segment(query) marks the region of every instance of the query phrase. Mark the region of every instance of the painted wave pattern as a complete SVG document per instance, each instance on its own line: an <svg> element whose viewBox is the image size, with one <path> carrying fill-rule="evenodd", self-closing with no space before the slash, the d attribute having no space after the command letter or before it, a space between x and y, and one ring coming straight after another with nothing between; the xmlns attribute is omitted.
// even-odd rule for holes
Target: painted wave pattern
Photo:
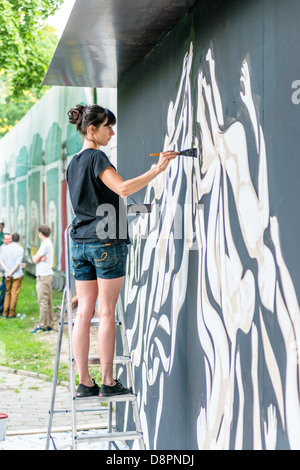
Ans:
<svg viewBox="0 0 300 470"><path fill-rule="evenodd" d="M251 177L246 134L243 124L237 120L225 129L222 102L215 71L216 66L211 48L207 51L205 72L200 70L197 77L197 100L193 102L191 86L191 71L193 60L193 43L184 58L180 83L175 101L169 103L164 148L183 149L198 145L193 134L195 114L199 125L203 149L202 161L189 158L176 158L169 169L148 186L145 201L154 203L151 215L135 218L130 225L133 244L130 254L125 285L125 310L132 307L135 313L127 331L134 369L141 379L137 386L139 406L146 447L156 449L163 406L168 397L164 393L164 384L173 367L178 330L178 322L188 289L189 255L193 249L197 258L197 322L199 341L202 347L205 372L206 406L201 408L196 422L198 449L243 449L245 426L249 427L249 410L245 410L247 394L251 393L251 420L253 449L276 449L278 421L286 434L290 449L300 449L300 411L299 388L300 376L298 350L300 343L300 313L295 289L281 252L278 221L270 215L266 150L263 131L258 119L252 95L249 62L245 59L241 65L240 96L251 123L256 146L258 169L256 190ZM229 189L234 198L235 212L249 259L256 261L257 270L244 267L232 234ZM267 369L273 397L267 405L267 411L262 414L259 360L261 356ZM285 355L284 369L277 357L276 345L265 315L274 317L279 331ZM251 388L244 378L243 355L238 343L239 331L250 339L250 357L245 358L249 368ZM155 426L149 424L149 406L155 407ZM155 386L157 391L157 400L151 400L151 390ZM267 230L272 250L263 240ZM204 208L200 203L205 195L207 202Z"/></svg>

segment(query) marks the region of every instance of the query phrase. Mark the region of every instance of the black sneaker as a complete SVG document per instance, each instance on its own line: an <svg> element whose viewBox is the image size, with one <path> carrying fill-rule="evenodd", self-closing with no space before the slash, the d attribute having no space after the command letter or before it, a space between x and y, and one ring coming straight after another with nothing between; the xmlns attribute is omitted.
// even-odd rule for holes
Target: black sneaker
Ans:
<svg viewBox="0 0 300 470"><path fill-rule="evenodd" d="M76 395L78 397L88 397L100 395L99 394L100 387L96 384L94 380L93 381L94 385L90 387L86 386L82 384L79 384Z"/></svg>
<svg viewBox="0 0 300 470"><path fill-rule="evenodd" d="M43 328L42 329L39 325L36 329L31 332L33 334L45 332L48 330Z"/></svg>
<svg viewBox="0 0 300 470"><path fill-rule="evenodd" d="M116 383L114 386L109 386L102 384L99 394L100 397L111 397L111 396L127 394L131 393L130 389L123 386L119 379L115 379Z"/></svg>

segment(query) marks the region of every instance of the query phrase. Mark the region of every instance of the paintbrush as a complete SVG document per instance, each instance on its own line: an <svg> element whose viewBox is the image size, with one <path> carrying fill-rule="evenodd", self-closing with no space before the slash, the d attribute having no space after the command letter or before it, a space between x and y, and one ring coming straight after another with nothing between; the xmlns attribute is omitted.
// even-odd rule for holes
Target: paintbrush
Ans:
<svg viewBox="0 0 300 470"><path fill-rule="evenodd" d="M198 158L200 154L201 150L202 149L196 148L190 148L192 149L188 149L180 151L179 155L195 158ZM152 153L154 154L150 154L150 156L158 156L161 154L157 153Z"/></svg>

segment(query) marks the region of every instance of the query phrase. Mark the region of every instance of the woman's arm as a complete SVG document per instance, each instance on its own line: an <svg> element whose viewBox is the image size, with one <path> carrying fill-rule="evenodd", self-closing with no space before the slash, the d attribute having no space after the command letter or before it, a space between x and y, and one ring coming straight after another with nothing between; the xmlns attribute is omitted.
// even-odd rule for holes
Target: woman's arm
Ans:
<svg viewBox="0 0 300 470"><path fill-rule="evenodd" d="M171 160L178 156L179 152L169 151L160 153L159 161L156 166L152 168L143 174L130 180L124 181L122 177L115 171L113 167L109 167L102 171L98 176L106 186L116 193L122 197L126 197L138 191L144 187L149 183L157 176L161 173L166 170Z"/></svg>

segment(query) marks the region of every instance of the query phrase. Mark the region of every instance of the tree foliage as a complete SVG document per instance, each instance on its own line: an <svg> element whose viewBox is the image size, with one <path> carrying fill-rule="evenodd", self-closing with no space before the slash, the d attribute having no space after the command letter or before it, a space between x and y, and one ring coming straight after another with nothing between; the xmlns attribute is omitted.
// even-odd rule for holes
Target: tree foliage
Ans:
<svg viewBox="0 0 300 470"><path fill-rule="evenodd" d="M0 0L0 137L10 130L43 95L47 88L41 86L43 79L48 68L58 41L55 30L46 24L46 19L54 14L57 8L62 4L64 0Z"/></svg>
<svg viewBox="0 0 300 470"><path fill-rule="evenodd" d="M44 76L48 67L53 54L53 48L48 48L47 36L49 32L45 26L45 20L50 16L54 14L55 10L59 7L63 0L0 0L0 68L10 75L11 79L11 89L13 96L18 97L26 90L30 90L33 88L40 88Z"/></svg>

